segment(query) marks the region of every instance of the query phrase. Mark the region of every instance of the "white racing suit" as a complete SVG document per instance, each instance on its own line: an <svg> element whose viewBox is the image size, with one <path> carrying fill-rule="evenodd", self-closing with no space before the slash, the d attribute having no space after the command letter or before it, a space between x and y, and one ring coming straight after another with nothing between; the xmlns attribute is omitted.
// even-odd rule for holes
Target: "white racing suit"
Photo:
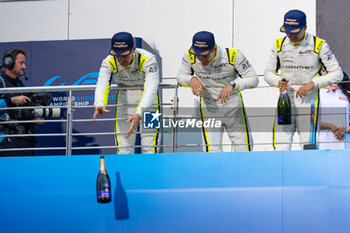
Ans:
<svg viewBox="0 0 350 233"><path fill-rule="evenodd" d="M126 139L125 134L131 126L125 121L130 117L138 113L142 119L144 110L150 110L151 104L158 105L152 110L157 111L159 101L157 92L159 84L159 70L155 56L147 51L142 49L137 48L135 52L135 56L131 65L126 68L120 65L115 57L111 55L107 56L103 61L99 73L99 75L95 92L95 106L101 106L106 107L112 78L112 76L119 87L124 87L143 86L143 90L138 89L118 90L116 97L116 118L115 129L117 133L115 140L117 146L122 147L118 149L118 154L127 154L134 153L134 149L136 137L136 133L135 132ZM141 145L147 147L142 147L142 153L157 153L157 147L151 147L158 145L159 138L158 129L152 130L143 129L141 135ZM130 147L128 148L121 148L123 147Z"/></svg>
<svg viewBox="0 0 350 233"><path fill-rule="evenodd" d="M264 77L266 82L272 86L278 87L278 82L283 78L289 79L288 86L288 93L292 107L292 125L278 125L275 117L273 131L273 145L275 150L290 150L293 137L295 130L299 133L301 144L316 144L316 132L320 129L319 114L319 88L333 83L340 82L343 76L341 68L325 40L321 39L310 34L306 33L303 41L294 44L286 37L277 39L271 50L265 71ZM311 81L314 83L314 87L307 95L302 98L296 98L296 91L303 85ZM322 67L325 66L328 75L320 76Z"/></svg>
<svg viewBox="0 0 350 233"><path fill-rule="evenodd" d="M203 138L206 152L222 152L222 137L225 128L232 143L232 148L236 151L251 151L253 144L248 121L246 115L240 90L248 88L255 88L258 84L258 80L257 75L252 66L245 57L239 50L230 48L222 48L218 45L217 53L214 59L207 66L203 66L196 56L189 53L189 49L183 56L181 66L178 72L178 82L184 86L190 86L190 81L192 77L197 77L200 82L204 85L205 89L200 99L200 113L203 122L210 119L221 120L221 127L216 128L212 127L202 127ZM220 92L233 79L236 85L226 104L216 100Z"/></svg>

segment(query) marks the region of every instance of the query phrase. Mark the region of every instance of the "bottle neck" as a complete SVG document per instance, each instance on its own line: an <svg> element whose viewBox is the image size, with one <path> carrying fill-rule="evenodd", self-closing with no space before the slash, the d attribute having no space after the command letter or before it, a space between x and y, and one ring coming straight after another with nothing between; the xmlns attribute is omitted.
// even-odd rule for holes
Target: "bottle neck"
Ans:
<svg viewBox="0 0 350 233"><path fill-rule="evenodd" d="M287 94L287 90L285 90L280 93L282 94Z"/></svg>
<svg viewBox="0 0 350 233"><path fill-rule="evenodd" d="M105 164L103 156L101 159L100 157L100 171L105 171Z"/></svg>

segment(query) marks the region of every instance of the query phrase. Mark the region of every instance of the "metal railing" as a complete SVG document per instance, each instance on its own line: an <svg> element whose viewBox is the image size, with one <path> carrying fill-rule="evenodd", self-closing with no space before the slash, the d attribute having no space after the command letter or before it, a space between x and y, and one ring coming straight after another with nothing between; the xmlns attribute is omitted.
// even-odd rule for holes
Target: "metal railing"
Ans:
<svg viewBox="0 0 350 233"><path fill-rule="evenodd" d="M77 86L56 86L36 87L14 88L4 88L0 89L0 94L15 93L33 93L37 92L46 93L65 93L65 95L55 98L63 98L64 105L36 106L34 108L58 108L66 111L64 116L59 119L32 120L28 119L24 120L4 120L0 121L0 126L5 124L28 123L36 123L41 122L45 125L48 123L61 123L64 127L64 132L28 134L16 134L0 135L0 137L43 137L65 137L65 145L61 146L26 148L22 148L0 149L0 151L40 150L65 150L64 155L72 155L73 150L111 149L124 148L129 148L131 147L112 145L92 145L94 146L85 145L73 146L73 138L87 136L91 137L108 136L114 136L121 134L125 134L125 132L115 132L114 129L106 132L74 132L75 125L82 123L92 123L92 115L94 111L93 101L89 99L88 104L81 105L77 104L74 93L81 92L90 92L95 90L96 85L81 85ZM160 129L159 133L172 135L170 144L162 144L156 146L159 148L166 149L170 149L172 153L176 153L178 148L204 147L208 144L200 143L193 143L189 142L184 144L179 144L177 139L178 135L178 127L171 127L171 130ZM174 91L173 95L170 99L170 102L162 102L161 107L169 106L172 113L168 118L175 122L182 119L179 113L179 109L178 84L165 84L163 83L159 85L160 90L169 89ZM86 114L82 115L86 118L78 118L74 117L77 110L91 109L89 119ZM126 120L126 119L111 117L97 118L95 122L114 122L117 120ZM21 106L23 107L0 108L0 112L11 109L24 109L33 108L33 106ZM122 87L112 84L110 90L126 90L131 88ZM248 115L248 118L258 117L274 117L274 112L269 115ZM271 145L271 142L255 142L254 145ZM232 146L231 142L224 144L211 144L211 146ZM136 145L131 148L153 147L155 146ZM110 104L106 108L114 108L122 105ZM292 144L305 144L308 142L294 142ZM142 85L138 87L132 87L132 89L142 89ZM191 116L195 119L201 119L201 116ZM139 134L144 133L141 128ZM266 88L264 85L262 88Z"/></svg>
<svg viewBox="0 0 350 233"><path fill-rule="evenodd" d="M58 137L65 137L65 146L51 147L19 148L0 149L0 151L12 151L35 150L65 150L65 155L72 155L72 150L91 149L96 149L121 148L123 147L114 145L110 146L78 146L74 147L72 144L72 138L80 136L101 136L123 134L123 132L116 133L115 131L111 132L74 133L73 131L75 123L83 122L87 123L92 122L92 115L94 111L93 101L87 105L80 106L75 104L73 93L81 92L94 91L97 85L80 85L78 86L58 86L36 87L4 88L0 89L0 94L17 93L38 93L36 92L45 93L65 93L63 96L57 97L62 99L67 103L62 106L55 106L52 102L50 106L26 106L16 107L0 108L0 112L4 112L7 110L34 109L49 109L53 108L66 109L66 114L59 119L52 119L52 118L40 120L26 119L3 119L0 122L0 126L5 124L44 123L45 126L48 123L60 123L65 124L65 132L56 133L30 134L4 134L0 135L0 138L23 137ZM176 115L177 103L177 92L178 86L175 84L162 84L159 85L160 90L169 89L173 89L175 93L170 103L162 103L162 106L170 106ZM80 109L91 109L91 118L79 119L74 118L74 112ZM176 131L174 128L172 132L172 145L159 145L156 147L172 147L172 152L175 152L176 138ZM113 122L117 120L124 120L121 118L117 118L99 118L94 121L99 122ZM115 84L112 84L110 90L127 90L132 88L123 87L119 87ZM122 105L110 104L105 107L108 108L114 108ZM131 89L142 89L142 86L135 86ZM135 146L135 148L142 147L140 146ZM141 132L137 132L139 135Z"/></svg>

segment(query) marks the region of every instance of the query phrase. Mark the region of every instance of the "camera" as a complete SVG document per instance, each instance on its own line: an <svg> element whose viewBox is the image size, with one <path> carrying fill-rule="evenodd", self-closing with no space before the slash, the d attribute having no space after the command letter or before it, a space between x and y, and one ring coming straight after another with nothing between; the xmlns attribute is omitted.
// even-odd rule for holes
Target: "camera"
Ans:
<svg viewBox="0 0 350 233"><path fill-rule="evenodd" d="M52 95L47 93L33 93L28 96L32 100L25 105L22 106L41 106L41 108L29 108L25 109L11 110L11 113L9 113L10 118L20 120L31 120L36 118L45 117L56 118L60 118L61 113L61 109L59 108L49 108L51 107L43 108L43 107L49 105L52 97Z"/></svg>

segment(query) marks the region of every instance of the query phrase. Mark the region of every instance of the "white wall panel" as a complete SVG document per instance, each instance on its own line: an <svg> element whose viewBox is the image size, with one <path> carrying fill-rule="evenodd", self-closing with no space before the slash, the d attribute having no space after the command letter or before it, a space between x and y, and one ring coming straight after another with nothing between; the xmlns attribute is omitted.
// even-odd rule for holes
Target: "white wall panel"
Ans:
<svg viewBox="0 0 350 233"><path fill-rule="evenodd" d="M175 77L181 60L182 53L191 46L193 34L201 30L207 30L212 31L215 35L218 42L232 47L232 32L233 0L178 0L174 1L166 0L132 0L127 1L113 0L71 0L70 39L100 38L110 38L115 33L119 31L128 31L137 37L141 37L149 44L155 46L163 60L163 77Z"/></svg>
<svg viewBox="0 0 350 233"><path fill-rule="evenodd" d="M60 40L67 39L68 25L68 0L61 0L59 1L51 1L5 2L0 2L0 19L1 25L0 42L30 41L37 40Z"/></svg>

